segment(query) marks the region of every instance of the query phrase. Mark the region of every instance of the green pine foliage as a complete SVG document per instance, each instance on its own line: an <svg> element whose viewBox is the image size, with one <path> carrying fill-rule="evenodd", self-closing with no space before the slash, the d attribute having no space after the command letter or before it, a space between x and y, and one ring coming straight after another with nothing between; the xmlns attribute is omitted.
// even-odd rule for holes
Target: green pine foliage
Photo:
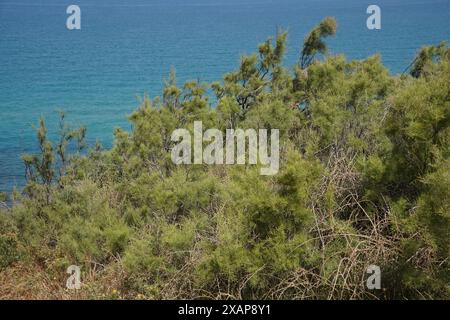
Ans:
<svg viewBox="0 0 450 320"><path fill-rule="evenodd" d="M174 69L166 82L162 97L148 98L129 116L132 131L116 129L113 148L105 150L99 145L82 154L86 130L68 128L61 113L60 139L54 143L48 139L44 119L40 120L37 136L40 153L23 156L28 182L22 193L0 198L0 273L25 265L39 266L48 275L63 274L68 265L82 265L85 275L95 275L96 280L85 276L83 290L90 299L109 296L107 281L114 279L114 287L124 298L175 299L181 298L242 299L449 299L450 179L450 62L448 44L424 48L410 68L410 75L392 76L376 56L360 61L347 61L344 56L329 56L324 38L336 34L336 20L327 17L306 37L298 65L289 70L283 64L288 33L282 31L259 46L256 54L243 57L237 69L225 75L223 80L212 84L190 81L178 87ZM280 172L274 176L260 176L258 167L247 165L175 165L171 160L171 133L179 127L193 131L193 122L202 120L204 128L280 129ZM381 266L383 290L368 290L365 285L367 267L374 264Z"/></svg>

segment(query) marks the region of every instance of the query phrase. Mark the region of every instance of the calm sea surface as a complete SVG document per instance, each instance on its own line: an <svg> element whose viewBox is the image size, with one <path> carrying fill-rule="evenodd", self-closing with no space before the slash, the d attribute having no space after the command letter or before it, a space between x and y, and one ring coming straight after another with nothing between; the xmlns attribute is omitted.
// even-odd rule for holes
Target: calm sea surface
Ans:
<svg viewBox="0 0 450 320"><path fill-rule="evenodd" d="M290 67L296 62L300 45L306 33L325 16L335 16L340 24L337 37L329 41L331 53L343 53L349 58L361 59L377 53L381 54L383 62L394 73L401 73L408 65L420 46L450 39L450 0L241 0L122 0L0 0L0 191L9 191L14 185L23 186L23 166L19 155L32 151L36 148L33 127L40 115L46 117L51 134L55 132L57 116L55 110L64 109L71 124L88 126L88 139L91 144L98 138L105 146L111 146L113 127L129 128L126 118L138 104L139 98L146 93L153 97L160 94L163 80L167 77L171 66L175 67L180 82L190 79L208 81L219 80L223 74L236 68L240 55L253 52L258 44L281 27L289 29L289 48L285 64ZM66 29L66 7L71 4L78 4L82 11L82 31L70 31ZM369 31L366 27L366 8L371 4L378 4L382 10L382 31Z"/></svg>

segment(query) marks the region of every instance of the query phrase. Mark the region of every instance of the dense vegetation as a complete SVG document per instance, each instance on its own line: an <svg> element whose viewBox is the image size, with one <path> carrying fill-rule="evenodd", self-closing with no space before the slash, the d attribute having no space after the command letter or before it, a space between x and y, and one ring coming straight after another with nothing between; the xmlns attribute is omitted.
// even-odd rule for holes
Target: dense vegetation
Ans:
<svg viewBox="0 0 450 320"><path fill-rule="evenodd" d="M144 99L141 106L129 117L133 127L132 132L116 129L114 146L108 151L98 145L85 152L85 129L71 129L61 114L60 140L50 142L43 119L36 130L41 153L23 156L28 182L23 191L1 196L4 203L0 213L0 298L117 298L160 299L174 298L251 299L448 299L450 295L449 274L450 164L450 49L447 43L423 48L404 75L392 76L376 55L361 61L348 61L342 56L328 55L324 38L336 34L336 21L328 17L305 38L297 66L292 70L283 66L287 34L282 32L260 45L256 54L242 57L238 69L225 75L223 81L207 85L194 80L177 87L174 71L166 83L162 97ZM174 165L170 157L172 131L178 128L189 128L199 119L205 128L280 128L280 172L273 176L261 176L257 166L245 165ZM82 290L76 291L65 290L66 268L74 264L82 267ZM383 290L368 290L365 283L367 266L381 266Z"/></svg>

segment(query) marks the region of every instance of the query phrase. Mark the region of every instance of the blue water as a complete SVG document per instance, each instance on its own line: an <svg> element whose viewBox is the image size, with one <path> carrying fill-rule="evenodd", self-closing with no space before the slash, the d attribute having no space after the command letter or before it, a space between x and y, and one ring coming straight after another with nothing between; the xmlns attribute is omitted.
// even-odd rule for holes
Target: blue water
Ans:
<svg viewBox="0 0 450 320"><path fill-rule="evenodd" d="M126 118L138 104L139 98L146 93L153 97L160 94L163 80L167 77L171 66L175 67L179 80L198 79L205 81L219 80L223 74L237 67L240 55L253 52L258 44L280 27L289 28L289 48L285 62L289 67L296 62L301 43L306 33L325 16L336 16L339 26L338 37L329 41L331 53L344 53L347 57L360 59L379 52L384 63L394 73L402 72L422 45L437 43L450 38L450 0L241 0L125 0L0 0L0 191L10 190L14 185L23 186L23 166L19 156L23 153L33 151L35 147L35 134L32 128L41 114L46 117L51 133L55 133L56 109L65 109L72 124L88 126L88 139L91 144L98 138L106 146L111 146L113 127L129 128ZM78 4L82 11L82 31L70 31L66 29L66 7L71 4ZM366 7L375 3L382 8L382 31L371 31L366 28Z"/></svg>

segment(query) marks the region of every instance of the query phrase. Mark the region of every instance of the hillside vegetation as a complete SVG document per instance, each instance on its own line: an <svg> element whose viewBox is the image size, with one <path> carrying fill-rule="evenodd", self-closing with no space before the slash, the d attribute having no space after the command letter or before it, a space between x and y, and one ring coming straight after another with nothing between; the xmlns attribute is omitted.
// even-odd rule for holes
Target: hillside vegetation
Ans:
<svg viewBox="0 0 450 320"><path fill-rule="evenodd" d="M161 97L143 99L142 104L129 116L132 132L116 129L113 148L106 150L99 145L87 150L84 141L86 130L68 127L62 113L59 140L49 141L44 120L36 127L40 153L23 156L28 182L24 189L2 197L4 202L0 214L0 298L76 299L174 299L197 298L222 299L450 299L449 270L450 188L450 48L446 43L423 48L404 75L391 75L376 55L361 61L347 61L344 56L327 54L326 37L336 34L336 21L328 17L306 36L296 67L289 69L283 65L287 36L283 31L261 44L255 54L242 57L237 69L225 75L222 81L210 84L192 81L178 87L174 71L170 74ZM204 128L280 129L280 172L275 176L262 176L257 165L175 165L171 159L171 133L178 128L192 129L194 121L202 121ZM66 290L66 268L77 264L82 270L82 289L77 291ZM378 264L382 273L382 290L370 290L366 288L367 267Z"/></svg>

